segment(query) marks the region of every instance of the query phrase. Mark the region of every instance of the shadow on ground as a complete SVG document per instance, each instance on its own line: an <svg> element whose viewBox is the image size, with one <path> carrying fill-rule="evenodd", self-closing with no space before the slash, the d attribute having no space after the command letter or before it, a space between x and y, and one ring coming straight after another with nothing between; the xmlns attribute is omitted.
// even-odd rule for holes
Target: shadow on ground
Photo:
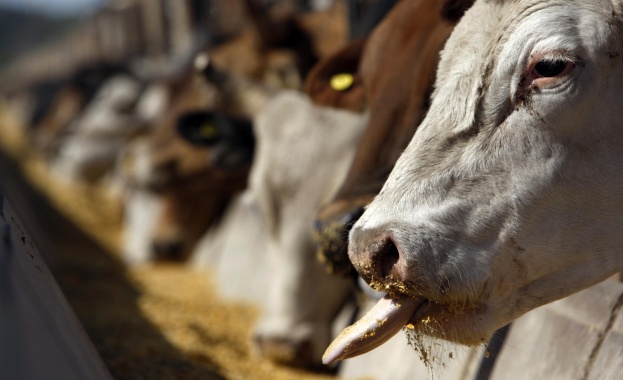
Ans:
<svg viewBox="0 0 623 380"><path fill-rule="evenodd" d="M115 379L223 379L222 372L209 358L202 358L201 362L193 361L169 343L160 331L143 314L138 305L140 292L130 279L121 262L78 228L52 206L45 196L29 185L24 179L17 164L0 151L0 184L35 241L37 247L48 264L65 295L105 363Z"/></svg>

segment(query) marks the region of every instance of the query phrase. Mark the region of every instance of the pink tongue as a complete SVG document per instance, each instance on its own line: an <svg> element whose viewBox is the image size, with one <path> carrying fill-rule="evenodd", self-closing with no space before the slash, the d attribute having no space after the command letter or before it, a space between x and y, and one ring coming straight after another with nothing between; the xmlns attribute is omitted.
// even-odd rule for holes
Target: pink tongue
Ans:
<svg viewBox="0 0 623 380"><path fill-rule="evenodd" d="M322 360L325 365L330 364L338 360L342 360L357 356L368 352L384 343L396 334L410 319L418 308L426 300L422 298L393 300L385 296L362 318L351 326L343 330L327 349L324 354Z"/></svg>

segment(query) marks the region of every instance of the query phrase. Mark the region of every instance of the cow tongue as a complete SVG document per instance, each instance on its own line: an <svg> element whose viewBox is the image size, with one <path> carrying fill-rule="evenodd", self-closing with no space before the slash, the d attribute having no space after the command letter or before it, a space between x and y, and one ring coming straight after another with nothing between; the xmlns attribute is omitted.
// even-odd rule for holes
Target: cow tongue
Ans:
<svg viewBox="0 0 623 380"><path fill-rule="evenodd" d="M426 300L422 298L417 298L413 299L407 298L395 300L385 296L362 318L351 326L343 330L330 345L324 353L322 360L325 365L330 364L336 361L351 358L368 352L384 343L392 337L406 325L417 310Z"/></svg>

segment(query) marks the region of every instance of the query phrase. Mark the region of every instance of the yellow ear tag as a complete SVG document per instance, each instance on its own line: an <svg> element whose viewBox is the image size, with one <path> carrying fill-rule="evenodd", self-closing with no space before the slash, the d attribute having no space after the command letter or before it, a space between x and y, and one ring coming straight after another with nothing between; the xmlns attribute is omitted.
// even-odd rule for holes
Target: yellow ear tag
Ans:
<svg viewBox="0 0 623 380"><path fill-rule="evenodd" d="M214 125L209 123L207 123L200 126L199 133L202 138L209 139L215 138L218 134L218 132Z"/></svg>
<svg viewBox="0 0 623 380"><path fill-rule="evenodd" d="M350 88L353 84L354 80L354 75L347 73L341 73L332 76L330 80L330 84L333 89L337 91L344 91Z"/></svg>

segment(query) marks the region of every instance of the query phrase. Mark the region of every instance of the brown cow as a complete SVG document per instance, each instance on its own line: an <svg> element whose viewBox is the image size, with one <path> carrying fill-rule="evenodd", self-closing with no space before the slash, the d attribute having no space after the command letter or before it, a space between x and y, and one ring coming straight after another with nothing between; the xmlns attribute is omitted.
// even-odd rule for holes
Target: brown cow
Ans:
<svg viewBox="0 0 623 380"><path fill-rule="evenodd" d="M370 114L369 125L363 137L353 164L347 177L336 197L319 212L316 224L319 255L331 272L357 274L352 268L347 256L348 230L363 212L364 208L378 193L399 156L409 142L426 111L440 50L452 30L452 23L466 7L458 2L443 3L436 0L401 1L371 34L363 55L358 73L367 101Z"/></svg>

